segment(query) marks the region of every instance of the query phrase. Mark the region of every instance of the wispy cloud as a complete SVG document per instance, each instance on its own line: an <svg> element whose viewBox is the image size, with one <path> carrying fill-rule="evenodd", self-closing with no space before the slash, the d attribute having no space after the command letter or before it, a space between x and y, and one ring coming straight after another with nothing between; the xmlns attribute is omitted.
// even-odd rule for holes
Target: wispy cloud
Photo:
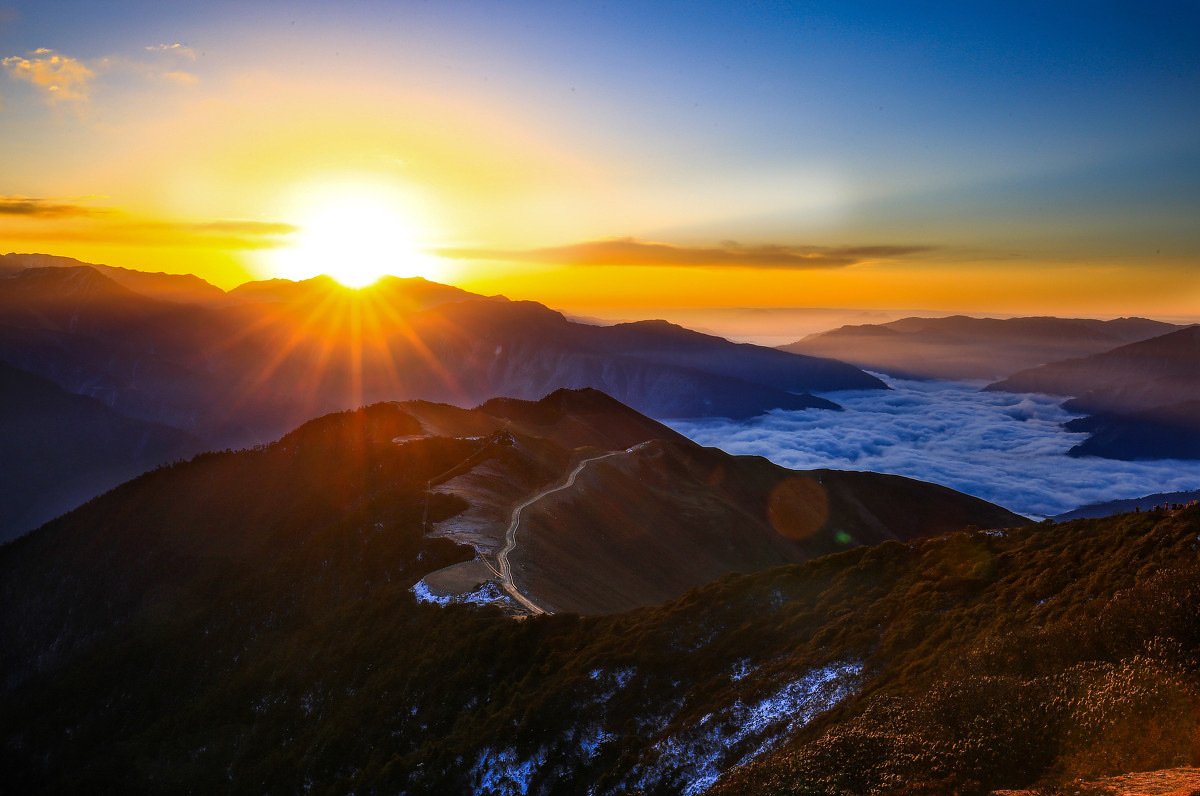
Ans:
<svg viewBox="0 0 1200 796"><path fill-rule="evenodd" d="M197 58L196 52L189 46L178 43L171 44L158 44L145 47L146 51L159 57L153 59L160 63L152 65L146 65L143 69L164 80L181 85L189 86L198 83L199 79L195 74L174 67L181 60L191 62L195 62ZM172 63L172 66L162 67L163 58Z"/></svg>
<svg viewBox="0 0 1200 796"><path fill-rule="evenodd" d="M931 246L885 245L830 247L779 245L743 245L735 241L725 241L714 247L689 247L625 237L589 241L558 247L515 250L472 248L443 248L435 252L444 258L554 264L561 265L617 266L737 267L767 269L816 269L841 268L865 262L917 254L933 250Z"/></svg>
<svg viewBox="0 0 1200 796"><path fill-rule="evenodd" d="M188 46L181 44L158 44L146 47L138 55L116 54L85 62L47 48L40 48L22 56L9 56L0 61L11 79L28 82L37 89L48 103L70 102L79 105L90 100L93 83L109 73L131 73L180 85L193 85L199 81L197 76L180 68L180 61L194 62L197 54Z"/></svg>
<svg viewBox="0 0 1200 796"><path fill-rule="evenodd" d="M20 196L0 196L0 215L22 216L44 218L87 217L110 213L108 209L88 206L77 202L95 197L61 198L36 198Z"/></svg>
<svg viewBox="0 0 1200 796"><path fill-rule="evenodd" d="M193 49L185 45L177 43L171 44L161 44L146 46L145 50L149 52L160 53L164 53L178 56L186 59L192 61L196 60L196 54Z"/></svg>
<svg viewBox="0 0 1200 796"><path fill-rule="evenodd" d="M31 240L100 242L158 246L166 245L229 249L262 249L281 245L299 228L287 223L237 219L195 220L159 219L132 214L116 209L90 206L82 202L92 197L67 199L0 196L0 216L34 222L17 229L6 229L5 234L10 237Z"/></svg>
<svg viewBox="0 0 1200 796"><path fill-rule="evenodd" d="M41 48L25 57L15 56L7 57L0 61L12 79L26 81L42 92L45 100L52 104L59 102L87 102L90 83L95 76L95 72L80 61L45 48Z"/></svg>

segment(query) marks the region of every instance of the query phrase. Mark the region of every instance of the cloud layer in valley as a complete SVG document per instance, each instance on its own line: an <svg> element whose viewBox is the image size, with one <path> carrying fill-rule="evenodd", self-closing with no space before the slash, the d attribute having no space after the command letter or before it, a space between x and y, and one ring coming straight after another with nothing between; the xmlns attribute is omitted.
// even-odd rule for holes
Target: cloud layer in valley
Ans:
<svg viewBox="0 0 1200 796"><path fill-rule="evenodd" d="M775 412L743 423L720 419L671 422L672 427L700 443L736 454L762 455L782 465L796 469L825 468L893 473L949 486L1028 515L1053 515L1090 503L1200 487L1200 463L1171 460L1127 462L1095 458L1070 458L1064 454L1087 435L1064 432L1060 424L1074 416L1058 406L1062 399L1045 395L978 392L980 384L956 382L919 382L888 379L894 391L851 391L831 395L846 411Z"/></svg>
<svg viewBox="0 0 1200 796"><path fill-rule="evenodd" d="M439 249L438 256L461 259L543 263L561 265L604 266L671 266L700 267L709 266L772 269L800 269L841 268L861 263L927 252L933 247L925 246L879 245L832 247L772 245L743 245L733 241L725 241L714 247L691 247L623 237L583 242L564 246L519 250L456 248Z"/></svg>

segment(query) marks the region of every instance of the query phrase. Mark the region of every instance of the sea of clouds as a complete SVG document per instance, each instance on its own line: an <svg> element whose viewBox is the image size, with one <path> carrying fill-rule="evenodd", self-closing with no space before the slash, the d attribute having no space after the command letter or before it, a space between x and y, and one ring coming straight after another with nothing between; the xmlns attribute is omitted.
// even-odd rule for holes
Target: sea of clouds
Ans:
<svg viewBox="0 0 1200 796"><path fill-rule="evenodd" d="M846 391L827 395L846 411L777 411L746 421L715 419L670 421L669 425L697 442L736 454L756 454L793 469L827 468L892 473L943 484L1033 517L1054 515L1088 504L1161 492L1200 489L1200 461L1163 460L1128 462L1097 458L1070 458L1065 453L1087 435L1065 432L1060 424L1076 416L1060 408L1061 397L979 391L984 382L910 381L881 376L894 390Z"/></svg>

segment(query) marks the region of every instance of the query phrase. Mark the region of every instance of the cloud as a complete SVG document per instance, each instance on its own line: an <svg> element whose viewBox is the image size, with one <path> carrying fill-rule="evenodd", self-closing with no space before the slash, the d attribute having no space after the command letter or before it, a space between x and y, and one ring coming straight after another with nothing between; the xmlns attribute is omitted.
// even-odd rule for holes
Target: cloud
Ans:
<svg viewBox="0 0 1200 796"><path fill-rule="evenodd" d="M1200 489L1200 463L1171 460L1128 462L1094 458L1069 458L1065 453L1087 435L1065 432L1060 424L1073 416L1060 407L1061 398L1032 394L982 393L977 384L958 382L920 382L888 379L894 391L851 391L831 394L847 411L775 412L743 423L720 419L670 422L670 426L703 445L716 446L731 453L760 455L794 469L825 468L893 473L949 486L1027 515L1054 515L1087 504L1163 492Z"/></svg>
<svg viewBox="0 0 1200 796"><path fill-rule="evenodd" d="M176 68L179 59L196 61L196 53L184 44L159 44L145 47L144 50L157 56L147 61L145 55L134 57L118 54L92 60L86 63L47 48L36 49L25 57L13 56L0 60L11 79L27 81L41 91L47 103L68 102L82 103L89 101L92 82L101 75L116 72L135 73L147 78L164 80L178 85L193 85L199 80L196 75Z"/></svg>
<svg viewBox="0 0 1200 796"><path fill-rule="evenodd" d="M688 247L624 237L583 242L566 246L520 250L507 250L468 248L442 248L434 253L445 258L553 264L557 265L626 266L736 267L770 269L809 269L840 268L875 260L898 257L930 251L934 247L889 245L834 247L769 245L748 246L727 240L715 247Z"/></svg>
<svg viewBox="0 0 1200 796"><path fill-rule="evenodd" d="M193 221L150 218L126 213L116 209L90 207L72 199L35 198L19 196L0 197L0 219L6 216L39 222L36 227L5 231L8 236L28 240L77 241L116 243L157 246L188 246L227 249L260 249L283 245L285 238L299 229L287 223L232 219Z"/></svg>
<svg viewBox="0 0 1200 796"><path fill-rule="evenodd" d="M161 44L146 46L145 50L149 52L164 53L179 56L191 61L196 61L196 54L193 49L185 45L177 43L171 44Z"/></svg>
<svg viewBox="0 0 1200 796"><path fill-rule="evenodd" d="M31 53L31 58L12 56L0 61L12 79L27 81L43 92L45 100L52 104L59 102L87 102L89 85L96 73L76 59L60 55L51 50L41 48Z"/></svg>
<svg viewBox="0 0 1200 796"><path fill-rule="evenodd" d="M43 218L83 217L100 215L110 212L106 209L89 207L85 205L78 204L72 199L35 198L20 196L0 196L0 215L21 216Z"/></svg>

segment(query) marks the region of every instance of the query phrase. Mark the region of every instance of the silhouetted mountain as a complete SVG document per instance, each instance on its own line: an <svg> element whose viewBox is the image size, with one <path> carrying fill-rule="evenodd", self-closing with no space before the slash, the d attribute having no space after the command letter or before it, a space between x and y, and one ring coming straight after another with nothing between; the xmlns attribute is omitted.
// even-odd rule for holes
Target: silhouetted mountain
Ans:
<svg viewBox="0 0 1200 796"><path fill-rule="evenodd" d="M66 392L53 383L0 361L0 449L4 454L0 461L0 542L6 541L47 521L82 502L166 461L190 456L205 448L200 440L176 429L123 417L95 399Z"/></svg>
<svg viewBox="0 0 1200 796"><path fill-rule="evenodd" d="M1045 317L998 319L956 316L941 318L906 318L883 324L848 326L809 336L779 349L796 353L831 357L872 370L904 378L995 379L1047 362L1101 352L1178 329L1176 325L1140 318L1123 318L1107 321Z"/></svg>
<svg viewBox="0 0 1200 796"><path fill-rule="evenodd" d="M0 765L12 792L291 792L828 794L886 792L983 794L995 788L1065 785L1080 777L1188 763L1199 721L1200 509L969 533L850 549L802 564L722 578L659 607L600 617L534 616L515 623L493 606L433 605L426 585L447 568L471 565L471 548L421 533L467 533L447 526L472 511L463 488L547 496L526 509L616 516L628 499L647 509L659 499L656 475L709 464L708 453L668 433L651 445L631 444L587 465L569 488L547 493L576 462L604 453L585 440L621 446L658 428L594 392L556 394L534 405L502 400L473 411L414 401L321 418L258 450L212 454L149 473L0 549ZM666 533L710 555L709 528L686 529L714 508L687 493L673 498L683 516L641 518L620 569L632 571L665 550L645 540ZM748 513L723 529L735 556L764 518L804 526L819 501L809 487L784 491L779 509L742 499ZM762 460L722 457L723 478L708 477L724 501L762 488ZM882 482L866 479L849 493L877 509L900 499L921 512L926 497L913 482L895 481L890 495L870 495ZM583 480L591 468L636 461L644 487L592 490ZM464 595L479 602L498 600L495 588ZM842 519L816 532L835 543ZM430 429L467 431L472 437L429 436ZM594 526L570 525L575 536L595 534Z"/></svg>
<svg viewBox="0 0 1200 796"><path fill-rule="evenodd" d="M422 310L453 302L485 299L507 301L503 296L488 297L455 287L432 282L420 277L404 278L386 275L368 288L377 301L387 304L398 314ZM244 300L313 306L328 301L331 293L343 292L343 288L331 277L322 275L301 281L274 279L244 283L231 291L230 295Z"/></svg>
<svg viewBox="0 0 1200 796"><path fill-rule="evenodd" d="M887 388L882 381L844 362L797 353L801 359L773 349L750 344L736 344L722 338L694 331L660 320L616 324L596 333L593 344L608 352L632 356L653 362L703 370L751 382L770 384L795 392Z"/></svg>
<svg viewBox="0 0 1200 796"><path fill-rule="evenodd" d="M1071 511L1052 517L1059 522L1085 518L1098 518L1136 511L1149 511L1158 507L1181 505L1186 505L1200 500L1200 490L1179 492L1157 493L1137 498L1117 500L1085 505Z"/></svg>
<svg viewBox="0 0 1200 796"><path fill-rule="evenodd" d="M1109 415L1094 415L1065 423L1067 430L1091 433L1089 438L1069 451L1070 456L1097 456L1114 459L1129 460L1173 458L1178 459L1200 459L1200 399L1127 414Z"/></svg>
<svg viewBox="0 0 1200 796"><path fill-rule="evenodd" d="M440 371L415 394L432 399L468 404L501 395L533 400L556 389L593 387L606 392L641 412L660 418L722 416L742 419L770 409L841 408L832 401L797 392L805 382L822 391L836 389L827 361L798 356L779 360L773 350L755 346L740 346L720 338L688 332L666 323L656 327L670 341L647 347L647 357L623 344L620 327L598 327L570 322L561 314L534 302L465 302L414 315L409 320L411 337L438 360ZM845 387L886 388L885 383L852 368L840 383ZM730 360L733 354L742 355L751 379L725 375L738 369ZM422 368L421 357L405 361L406 367ZM683 335L686 345L673 350L673 342ZM712 364L701 364L706 351Z"/></svg>
<svg viewBox="0 0 1200 796"><path fill-rule="evenodd" d="M247 301L217 310L157 302L122 288L86 267L24 270L0 282L0 357L82 394L93 395L125 415L184 428L218 446L247 444L270 439L317 414L380 400L419 398L472 404L501 394L533 399L561 386L600 388L655 416L753 415L772 408L837 407L831 402L795 393L808 383L814 390L885 385L850 367L683 332L675 326L656 330L671 342L657 345L652 331L643 329L637 340L653 358L641 358L619 331L571 323L560 314L533 303L470 299L472 294L420 280L382 280L375 290L350 291L321 278L301 283L266 283L247 291Z"/></svg>
<svg viewBox="0 0 1200 796"><path fill-rule="evenodd" d="M1086 358L1066 360L1023 371L984 388L988 390L1047 393L1074 397L1063 404L1066 409L1094 416L1070 422L1069 429L1094 433L1094 437L1071 451L1075 455L1095 455L1121 459L1160 458L1200 458L1200 327L1193 326Z"/></svg>
<svg viewBox="0 0 1200 796"><path fill-rule="evenodd" d="M231 303L230 296L215 286L191 274L152 273L119 267L86 263L67 257L39 254L9 254L0 256L0 275L16 273L21 270L32 268L62 267L73 268L84 266L91 267L124 287L147 297L165 301L200 304L206 306L221 306Z"/></svg>
<svg viewBox="0 0 1200 796"><path fill-rule="evenodd" d="M263 444L314 416L378 401L416 398L470 405L501 395L533 399L561 387L605 389L640 410L659 417L750 416L772 409L839 408L834 402L805 393L806 389L887 387L852 366L733 343L661 323L607 328L574 323L539 304L484 297L422 279L385 278L362 292L341 288L326 276L298 283L279 280L247 284L219 303L163 301L217 289L190 278L94 267L39 255L11 255L0 278L0 359L76 394L91 396L127 418L175 427L216 448Z"/></svg>
<svg viewBox="0 0 1200 796"><path fill-rule="evenodd" d="M1057 362L1017 373L984 389L1017 392L1033 392L1076 397L1068 404L1073 410L1090 414L1131 412L1200 398L1200 326L1193 326L1088 357Z"/></svg>

